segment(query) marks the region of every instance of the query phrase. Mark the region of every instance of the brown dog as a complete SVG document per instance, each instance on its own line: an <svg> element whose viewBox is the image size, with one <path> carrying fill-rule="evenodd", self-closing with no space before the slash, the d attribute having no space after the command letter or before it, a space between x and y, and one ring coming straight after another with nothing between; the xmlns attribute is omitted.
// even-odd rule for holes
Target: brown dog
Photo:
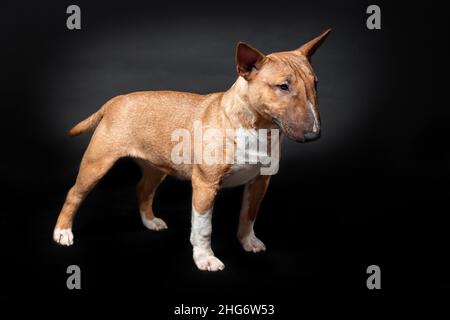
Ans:
<svg viewBox="0 0 450 320"><path fill-rule="evenodd" d="M222 187L246 184L237 235L245 250L255 252L265 250L265 246L255 235L253 226L260 203L269 184L270 176L260 174L258 164L241 165L229 163L174 163L173 158L173 132L181 128L193 133L195 122L200 122L205 126L221 130L236 129L271 129L280 128L287 137L299 142L315 140L320 136L320 121L316 87L317 80L310 63L311 56L329 34L329 30L294 51L273 53L267 56L243 42L237 45L236 60L239 77L229 91L204 95L166 91L150 92L137 92L113 98L92 115L71 129L71 136L95 130L81 163L76 183L69 191L54 230L54 239L58 244L73 245L72 222L75 214L84 198L120 157L134 157L142 170L143 175L137 187L139 207L144 225L151 230L167 229L166 223L154 215L152 208L153 195L157 187L168 174L192 181L193 192L192 201L192 226L190 239L193 246L193 259L200 270L216 271L224 269L224 264L215 257L210 245L212 208L217 191Z"/></svg>

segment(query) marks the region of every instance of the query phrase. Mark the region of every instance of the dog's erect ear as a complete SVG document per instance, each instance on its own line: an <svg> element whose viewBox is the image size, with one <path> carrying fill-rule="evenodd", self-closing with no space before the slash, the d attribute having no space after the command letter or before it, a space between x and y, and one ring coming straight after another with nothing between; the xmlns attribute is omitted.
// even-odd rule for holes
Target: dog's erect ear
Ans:
<svg viewBox="0 0 450 320"><path fill-rule="evenodd" d="M236 59L237 71L239 75L243 77L247 80L250 80L252 73L254 69L258 70L262 65L264 58L265 60L265 55L260 52L256 49L245 43L239 42L236 48Z"/></svg>
<svg viewBox="0 0 450 320"><path fill-rule="evenodd" d="M331 29L328 29L321 34L317 37L311 40L296 50L297 51L304 55L309 59L310 59L317 49L325 40L331 31Z"/></svg>

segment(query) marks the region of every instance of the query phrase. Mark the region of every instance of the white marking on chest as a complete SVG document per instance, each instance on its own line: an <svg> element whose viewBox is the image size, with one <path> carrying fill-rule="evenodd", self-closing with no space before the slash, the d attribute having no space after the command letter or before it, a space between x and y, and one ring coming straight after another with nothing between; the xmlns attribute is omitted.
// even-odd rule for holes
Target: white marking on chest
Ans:
<svg viewBox="0 0 450 320"><path fill-rule="evenodd" d="M267 156L266 150L260 151L258 147L259 145L258 135L256 130L238 130L236 138L237 142L235 152L237 161L233 164L223 180L222 187L235 187L246 183L255 177L260 174L261 164L258 160ZM240 139L246 139L246 136L249 140L249 144L241 143Z"/></svg>
<svg viewBox="0 0 450 320"><path fill-rule="evenodd" d="M260 170L261 166L258 164L233 164L230 170L225 177L222 184L223 187L233 187L241 185L246 183L254 178L260 174Z"/></svg>

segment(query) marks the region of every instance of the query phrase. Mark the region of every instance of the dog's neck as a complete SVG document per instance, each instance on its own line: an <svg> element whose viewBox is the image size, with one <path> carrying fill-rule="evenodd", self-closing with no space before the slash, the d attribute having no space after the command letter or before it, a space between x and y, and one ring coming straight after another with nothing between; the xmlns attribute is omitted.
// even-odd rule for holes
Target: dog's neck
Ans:
<svg viewBox="0 0 450 320"><path fill-rule="evenodd" d="M251 128L255 129L270 128L272 125L271 119L265 117L257 111L257 106L252 106L248 94L248 82L243 78L238 76L238 78L231 88L224 93L221 102L221 107L234 128Z"/></svg>

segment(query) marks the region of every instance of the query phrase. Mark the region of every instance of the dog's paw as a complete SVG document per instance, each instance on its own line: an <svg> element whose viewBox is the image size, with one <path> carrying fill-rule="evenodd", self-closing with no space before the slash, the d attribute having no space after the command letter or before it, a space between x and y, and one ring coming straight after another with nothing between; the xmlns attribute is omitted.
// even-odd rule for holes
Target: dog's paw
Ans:
<svg viewBox="0 0 450 320"><path fill-rule="evenodd" d="M206 271L217 271L222 270L226 267L225 266L219 259L215 257L213 252L210 248L208 249L202 248L194 245L193 250L193 258L196 265L198 269Z"/></svg>
<svg viewBox="0 0 450 320"><path fill-rule="evenodd" d="M206 271L219 271L224 269L225 265L217 258L214 256L211 255L207 256L202 256L195 258L194 259L196 265L198 269Z"/></svg>
<svg viewBox="0 0 450 320"><path fill-rule="evenodd" d="M166 223L161 219L156 217L150 220L145 217L145 214L141 214L142 221L145 227L146 227L151 230L157 231L167 229L168 227Z"/></svg>
<svg viewBox="0 0 450 320"><path fill-rule="evenodd" d="M267 249L266 248L263 242L256 237L252 232L251 234L247 236L240 239L239 240L241 243L245 251L257 253L258 252L264 251Z"/></svg>
<svg viewBox="0 0 450 320"><path fill-rule="evenodd" d="M63 229L55 228L54 230L53 237L54 241L61 245L67 246L71 246L73 243L73 237L74 239L71 229Z"/></svg>

